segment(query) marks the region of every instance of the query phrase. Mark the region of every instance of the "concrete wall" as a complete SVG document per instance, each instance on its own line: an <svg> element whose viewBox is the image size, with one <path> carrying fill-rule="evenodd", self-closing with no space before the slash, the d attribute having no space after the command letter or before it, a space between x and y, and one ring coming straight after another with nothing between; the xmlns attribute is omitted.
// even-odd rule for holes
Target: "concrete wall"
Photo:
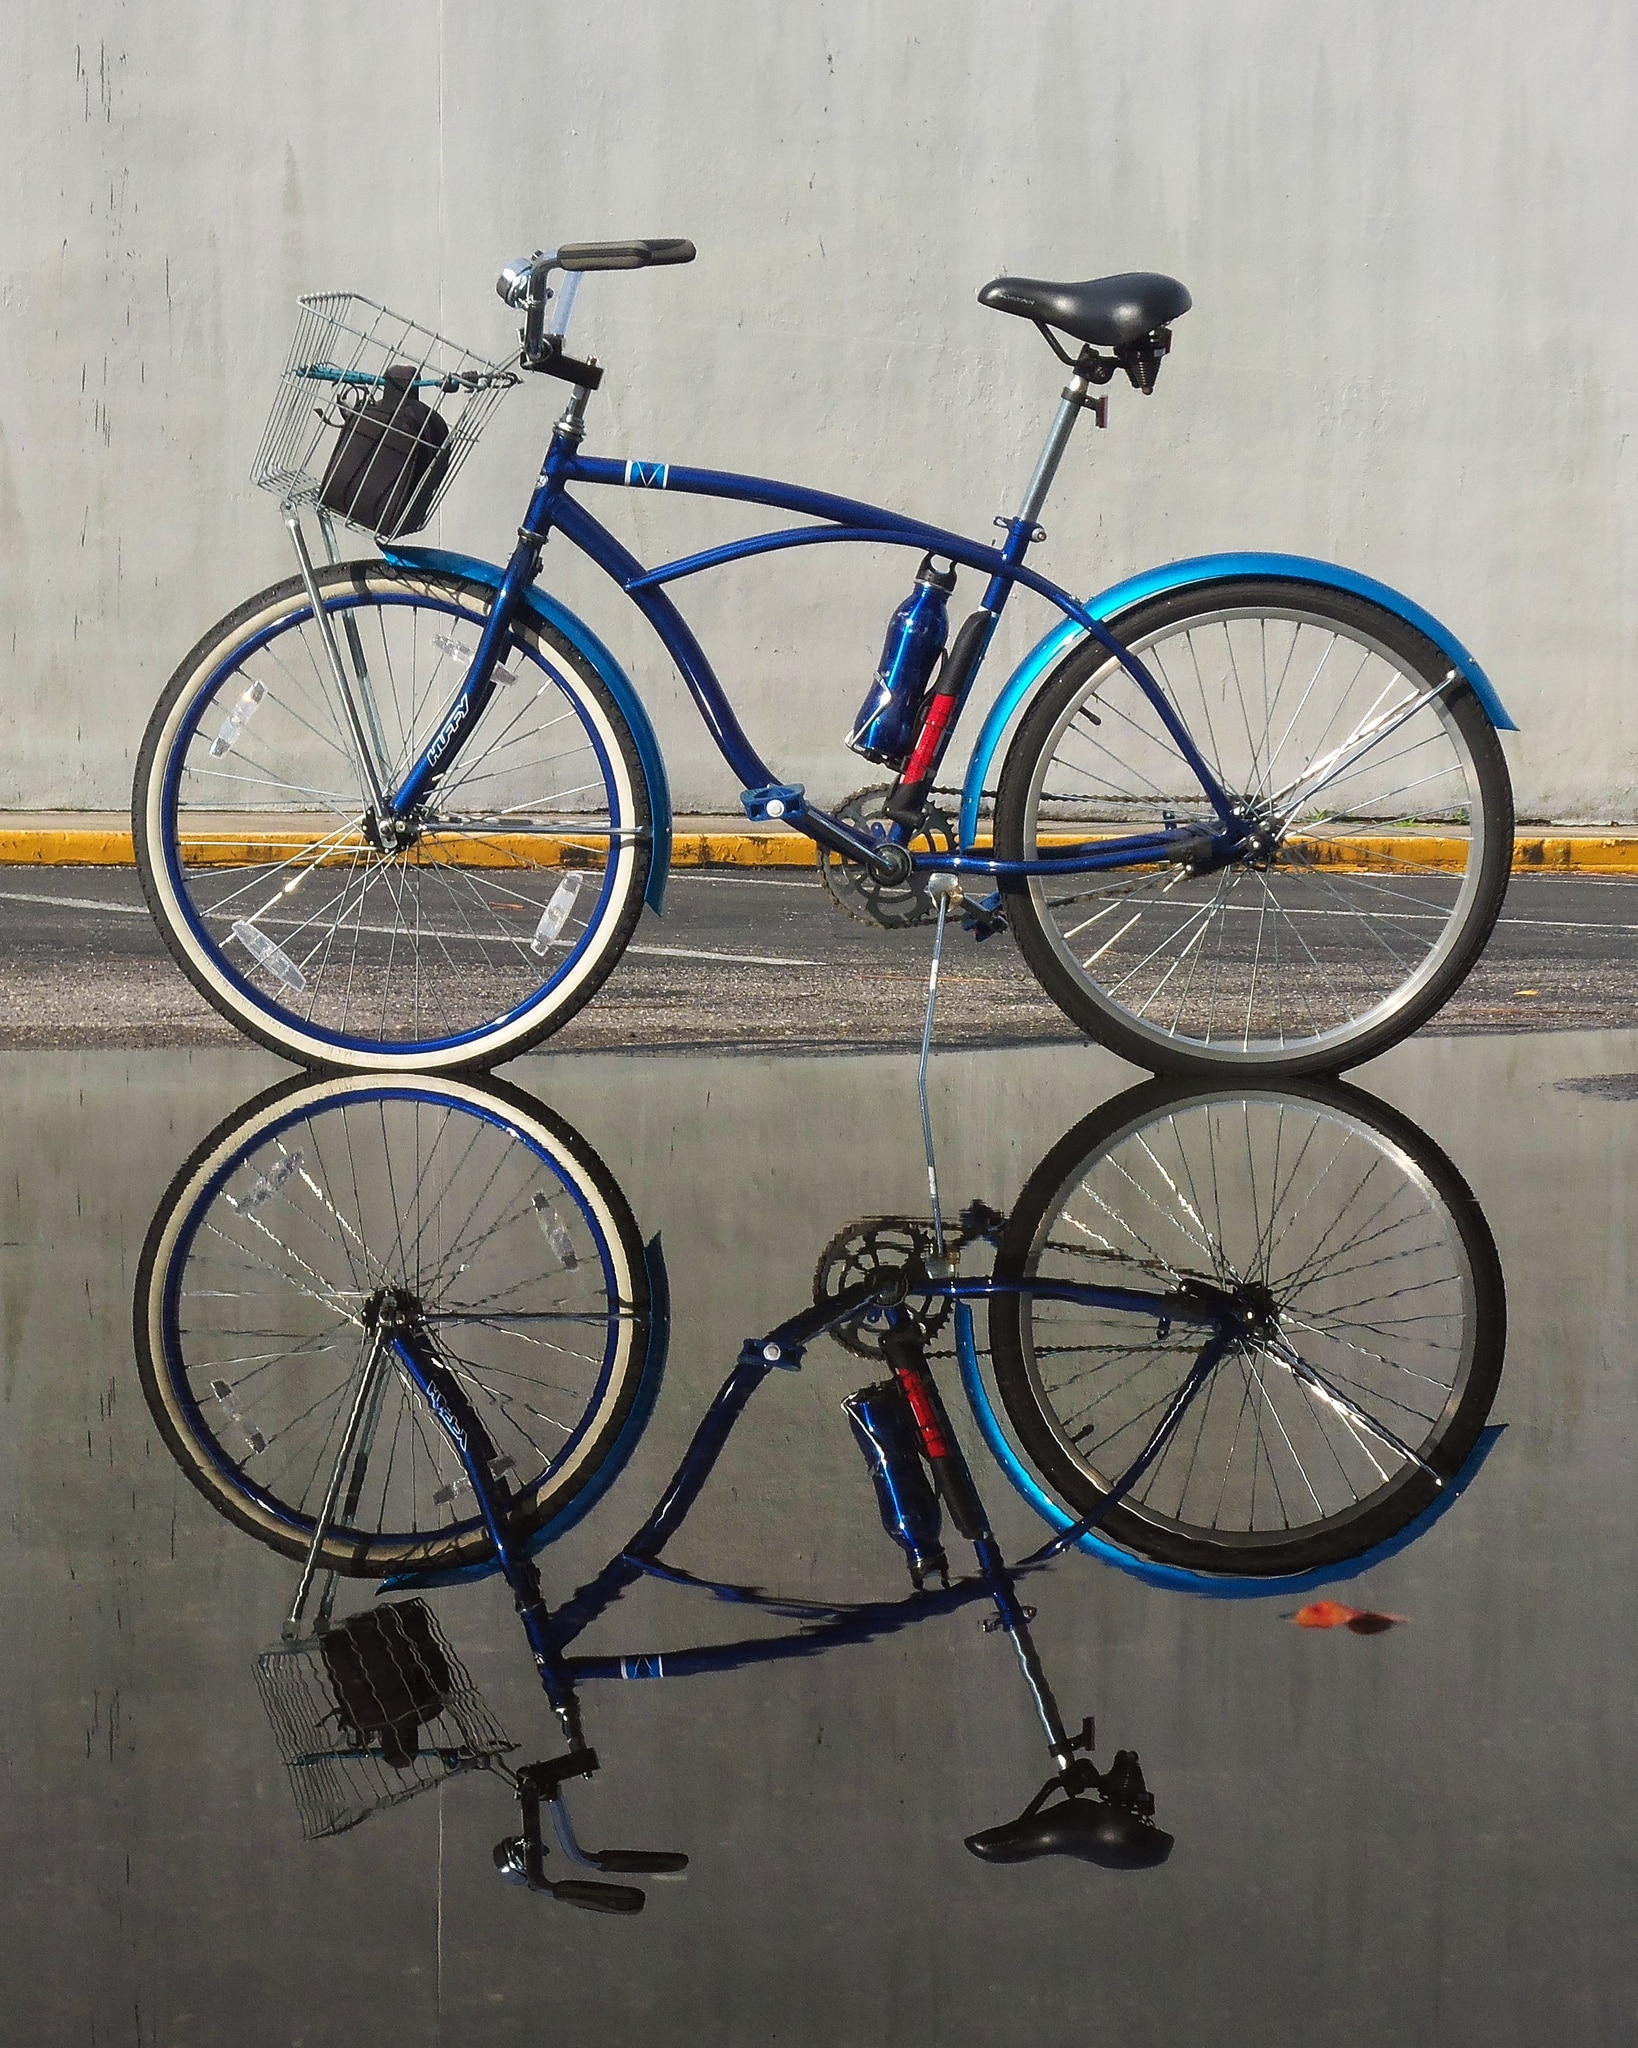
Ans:
<svg viewBox="0 0 1638 2048"><path fill-rule="evenodd" d="M301 290L351 286L498 354L512 329L490 286L499 260L544 242L629 233L687 233L702 252L693 268L593 281L576 338L612 364L589 447L803 477L980 531L1018 493L1060 377L1030 328L976 306L975 287L1000 270L1075 277L1146 266L1182 275L1196 297L1156 397L1115 392L1110 433L1070 453L1040 566L1087 589L1160 557L1255 544L1343 559L1409 589L1475 648L1526 731L1512 752L1524 815L1604 820L1638 817L1638 712L1633 711L1638 299L1632 142L1638 17L1618 0L1331 0L1005 0L486 4L444 0L222 7L199 0L4 0L0 113L0 711L0 805L121 805L145 716L169 671L208 622L289 567L275 502L244 484ZM728 571L685 601L776 767L833 796L871 776L838 747L908 573L905 559L831 550ZM589 579L554 557L552 583L609 629L656 711L682 807L729 806L734 789L664 661ZM504 551L547 430L552 394L531 388L511 397L441 520L446 543ZM736 528L708 505L608 495L600 506L641 551L676 551Z"/></svg>

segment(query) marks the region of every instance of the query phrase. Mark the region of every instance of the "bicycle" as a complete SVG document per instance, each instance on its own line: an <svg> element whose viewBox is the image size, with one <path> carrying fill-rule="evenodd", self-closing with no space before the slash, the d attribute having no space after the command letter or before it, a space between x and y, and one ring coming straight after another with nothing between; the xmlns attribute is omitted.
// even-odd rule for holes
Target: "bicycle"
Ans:
<svg viewBox="0 0 1638 2048"><path fill-rule="evenodd" d="M1076 1547L1160 1585L1218 1594L1293 1590L1412 1542L1460 1494L1480 1461L1504 1353L1505 1299L1493 1242L1471 1193L1425 1133L1354 1089L1231 1092L1146 1086L1114 1100L1070 1130L1034 1172L1010 1218L975 1202L948 1236L938 1218L878 1217L847 1225L820 1254L809 1306L745 1343L654 1510L597 1576L552 1608L534 1559L612 1486L646 1427L664 1366L670 1320L663 1259L584 1140L517 1090L378 1078L283 1083L226 1121L178 1172L147 1234L133 1302L145 1396L173 1457L218 1513L302 1566L282 1648L262 1660L262 1683L311 1834L333 1833L456 1768L502 1770L522 1800L523 1830L496 1850L504 1876L545 1891L543 1807L570 1861L625 1875L681 1867L675 1854L581 1851L563 1802L565 1784L596 1769L576 1690L589 1679L683 1677L864 1642L971 1600L992 1602L1046 1736L1053 1774L1019 1817L967 1840L988 1861L1064 1853L1120 1869L1155 1863L1169 1851L1134 1751L1095 1767L1090 1723L1068 1728L1034 1647L1019 1582ZM819 1603L699 1576L663 1561L753 1396L827 1333L874 1376L841 1403L912 1585L908 1599ZM419 1594L494 1573L509 1585L566 1752L513 1773ZM797 1624L792 1632L678 1651L571 1656L576 1637L647 1576ZM1004 1557L940 1383L951 1356L984 1444L1053 1534L1020 1560ZM336 1575L377 1577L404 1602L334 1624ZM608 1911L636 1911L640 1890L610 1898L573 1879L559 1897ZM974 1549L974 1571L951 1583L943 1516ZM989 1391L974 1322L987 1308L995 1397ZM321 1576L315 1633L300 1634ZM987 1248L992 1272L964 1271Z"/></svg>
<svg viewBox="0 0 1638 2048"><path fill-rule="evenodd" d="M1111 379L1151 395L1190 294L1174 279L1142 273L1069 284L999 277L978 298L1035 325L1071 373L1030 483L996 547L846 497L755 477L580 452L602 366L567 352L569 319L585 274L692 261L692 243L655 240L567 246L506 266L497 289L525 317L516 368L478 356L351 293L307 297L253 479L281 495L299 574L251 598L204 635L172 676L142 741L132 802L136 854L146 896L172 954L200 992L255 1040L306 1065L455 1071L511 1058L566 1023L610 975L646 904L662 909L671 841L670 795L656 734L630 681L603 642L536 581L554 534L612 578L659 637L739 783L748 819L786 825L816 842L822 879L844 909L886 926L928 919L932 878L955 877L978 938L1009 927L1041 985L1075 1025L1146 1068L1190 1074L1329 1071L1372 1057L1427 1020L1459 985L1489 937L1511 869L1512 797L1497 732L1513 725L1479 664L1431 614L1375 580L1304 558L1249 553L1203 557L1131 577L1084 603L1028 566L1048 492L1082 413L1104 426ZM731 561L834 541L912 548L923 557L848 743L892 776L828 812L760 759L667 586ZM505 567L403 542L430 519L503 394L531 372L571 387ZM666 491L780 509L807 521L645 568L571 493L579 485ZM938 777L1007 602L1021 588L1062 615L1002 686L972 745L952 816ZM950 638L948 601L963 568L985 579L980 601ZM336 522L376 535L380 560L340 561ZM329 560L316 567L301 523L315 509Z"/></svg>

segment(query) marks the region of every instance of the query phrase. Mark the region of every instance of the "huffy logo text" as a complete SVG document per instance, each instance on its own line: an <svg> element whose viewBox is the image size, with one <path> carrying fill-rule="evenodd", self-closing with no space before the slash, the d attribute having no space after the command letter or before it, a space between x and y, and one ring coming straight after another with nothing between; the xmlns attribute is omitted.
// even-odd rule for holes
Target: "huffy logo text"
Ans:
<svg viewBox="0 0 1638 2048"><path fill-rule="evenodd" d="M428 751L427 758L429 765L435 765L465 721L469 707L468 692L463 691Z"/></svg>
<svg viewBox="0 0 1638 2048"><path fill-rule="evenodd" d="M445 1402L435 1389L429 1389L429 1400L435 1415L440 1423L463 1452L468 1448L466 1434Z"/></svg>

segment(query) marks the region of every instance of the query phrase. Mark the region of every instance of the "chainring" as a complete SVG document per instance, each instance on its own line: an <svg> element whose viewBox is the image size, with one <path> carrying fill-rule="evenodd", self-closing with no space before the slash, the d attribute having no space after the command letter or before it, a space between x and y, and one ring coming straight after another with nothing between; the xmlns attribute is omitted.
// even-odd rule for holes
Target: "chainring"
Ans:
<svg viewBox="0 0 1638 2048"><path fill-rule="evenodd" d="M891 929L909 928L932 921L937 913L926 875L914 873L901 883L882 883L861 863L822 848L818 872L830 896L850 917ZM882 812L891 790L889 785L875 785L856 791L834 812L837 818L870 838L885 839L891 827ZM914 852L954 852L954 834L949 818L931 807L909 843Z"/></svg>
<svg viewBox="0 0 1638 2048"><path fill-rule="evenodd" d="M917 1292L918 1285L929 1286L926 1264L936 1251L931 1223L900 1216L886 1216L856 1221L835 1237L822 1253L816 1267L812 1294L817 1307L833 1300L843 1289L890 1273L904 1275L910 1290L902 1305L930 1341L949 1318L951 1304L947 1295ZM873 1362L885 1358L884 1341L888 1327L884 1312L875 1308L834 1326L829 1333L850 1354Z"/></svg>

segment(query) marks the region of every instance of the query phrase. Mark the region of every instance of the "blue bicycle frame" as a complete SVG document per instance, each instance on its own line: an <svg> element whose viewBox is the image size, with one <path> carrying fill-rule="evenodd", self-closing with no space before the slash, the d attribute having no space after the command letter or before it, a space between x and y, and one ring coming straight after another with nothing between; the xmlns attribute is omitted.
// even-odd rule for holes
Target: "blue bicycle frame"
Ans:
<svg viewBox="0 0 1638 2048"><path fill-rule="evenodd" d="M961 848L913 854L914 869L996 877L1093 871L1182 859L1228 860L1251 831L1150 672L1082 602L1026 565L1025 556L1040 532L1033 515L1011 518L999 550L862 502L758 477L578 454L585 394L578 389L556 428L513 554L502 573L480 643L426 750L389 797L390 815L411 814L458 757L496 688L495 671L540 568L542 550L553 531L560 533L618 584L648 620L679 669L716 745L741 783L747 815L780 819L836 853L869 862L880 846L806 800L799 785L780 784L751 744L702 648L664 587L722 564L794 547L842 541L902 546L949 559L990 577L980 608L991 616L985 647L1015 586L1042 596L1122 664L1143 691L1194 774L1217 819L1214 831L1184 825L1137 836L1095 839L1055 849L1051 858L1006 862ZM752 536L648 569L567 491L574 483L672 491L773 507L820 522ZM982 647L967 676L928 773L934 771L982 663ZM395 549L387 557L411 566L424 558L419 550Z"/></svg>
<svg viewBox="0 0 1638 2048"><path fill-rule="evenodd" d="M968 1380L972 1305L999 1294L1019 1293L1191 1324L1200 1331L1201 1347L1143 1448L1095 1513L1073 1523L1058 1510L1059 1534L1015 1563L1004 1557L928 1366L924 1336L913 1315L892 1300L893 1282L861 1281L745 1343L654 1509L606 1567L555 1609L547 1605L533 1554L542 1538L514 1540L505 1490L482 1419L425 1328L411 1324L387 1339L399 1369L414 1383L459 1456L492 1540L493 1561L458 1577L499 1571L512 1591L540 1680L569 1745L567 1754L510 1774L524 1815L514 1880L565 1897L545 1876L540 1807L549 1803L560 1844L571 1862L613 1874L678 1870L687 1858L643 1852L583 1852L563 1800L564 1781L596 1772L598 1756L585 1739L577 1688L585 1680L682 1677L818 1655L843 1644L865 1642L974 1601L989 1599L1014 1653L1048 1746L1054 1774L1015 1827L1034 1813L1051 1790L1105 1792L1110 1784L1091 1764L1092 1724L1070 1731L1036 1648L1018 1582L1078 1544L1158 1459L1240 1330L1243 1314L1231 1295L1205 1285L1170 1291L1043 1281L934 1281L927 1293L954 1303L962 1377ZM976 1570L937 1591L918 1589L910 1599L835 1604L770 1595L754 1587L701 1578L661 1562L661 1553L691 1513L749 1402L772 1372L799 1366L809 1343L869 1308L881 1310L886 1358L937 1474L937 1494L975 1555ZM571 1656L569 1646L646 1576L674 1583L796 1622L794 1631L669 1651ZM1471 1454L1463 1474L1402 1533L1356 1561L1354 1570L1414 1539L1463 1487L1489 1447L1486 1441ZM394 1593L446 1582L441 1573L395 1574L380 1590ZM1265 1595L1340 1575L1334 1570L1245 1587ZM1201 1575L1154 1567L1160 1582L1206 1590ZM1133 1838L1159 1861L1170 1838ZM985 1854L982 1836L967 1843ZM628 1894L622 1910L641 1905Z"/></svg>
<svg viewBox="0 0 1638 2048"><path fill-rule="evenodd" d="M382 1345L419 1392L459 1458L491 1540L493 1563L512 1591L543 1689L572 1748L594 1770L596 1754L585 1749L575 1687L578 1678L605 1674L606 1660L567 1657L566 1647L633 1583L647 1574L688 1578L660 1567L658 1555L690 1513L747 1404L771 1372L799 1365L807 1344L866 1308L882 1305L892 1366L938 1473L938 1491L960 1533L975 1547L977 1579L946 1589L944 1603L988 1595L1014 1648L1058 1771L1073 1767L1076 1748L1039 1662L1015 1585L1017 1574L1039 1568L1069 1546L1061 1535L1015 1567L1005 1561L927 1365L924 1342L909 1313L889 1299L892 1285L873 1280L856 1284L746 1343L655 1510L603 1574L555 1611L546 1603L533 1551L540 1540L514 1537L504 1479L497 1476L496 1448L475 1406L424 1325L415 1321L382 1333ZM1190 1323L1202 1329L1201 1351L1139 1454L1083 1529L1123 1499L1170 1442L1192 1402L1234 1340L1240 1316L1230 1297L1208 1289L1160 1291L1033 1281L1018 1283L953 1280L936 1289L962 1305L1007 1291ZM919 1601L911 1614L899 1602L840 1608L796 1602L809 1627L795 1643L722 1646L681 1659L686 1668L719 1669L789 1651L810 1655L823 1642L858 1638L930 1611ZM621 1676L664 1676L668 1658L621 1659ZM441 1574L395 1574L382 1589L400 1591L440 1583ZM790 1613L793 1603L767 1600L744 1589L699 1582L727 1598L743 1597ZM529 1827L531 1883L540 1880L538 1820ZM301 1605L312 1570L311 1557L296 1602Z"/></svg>

